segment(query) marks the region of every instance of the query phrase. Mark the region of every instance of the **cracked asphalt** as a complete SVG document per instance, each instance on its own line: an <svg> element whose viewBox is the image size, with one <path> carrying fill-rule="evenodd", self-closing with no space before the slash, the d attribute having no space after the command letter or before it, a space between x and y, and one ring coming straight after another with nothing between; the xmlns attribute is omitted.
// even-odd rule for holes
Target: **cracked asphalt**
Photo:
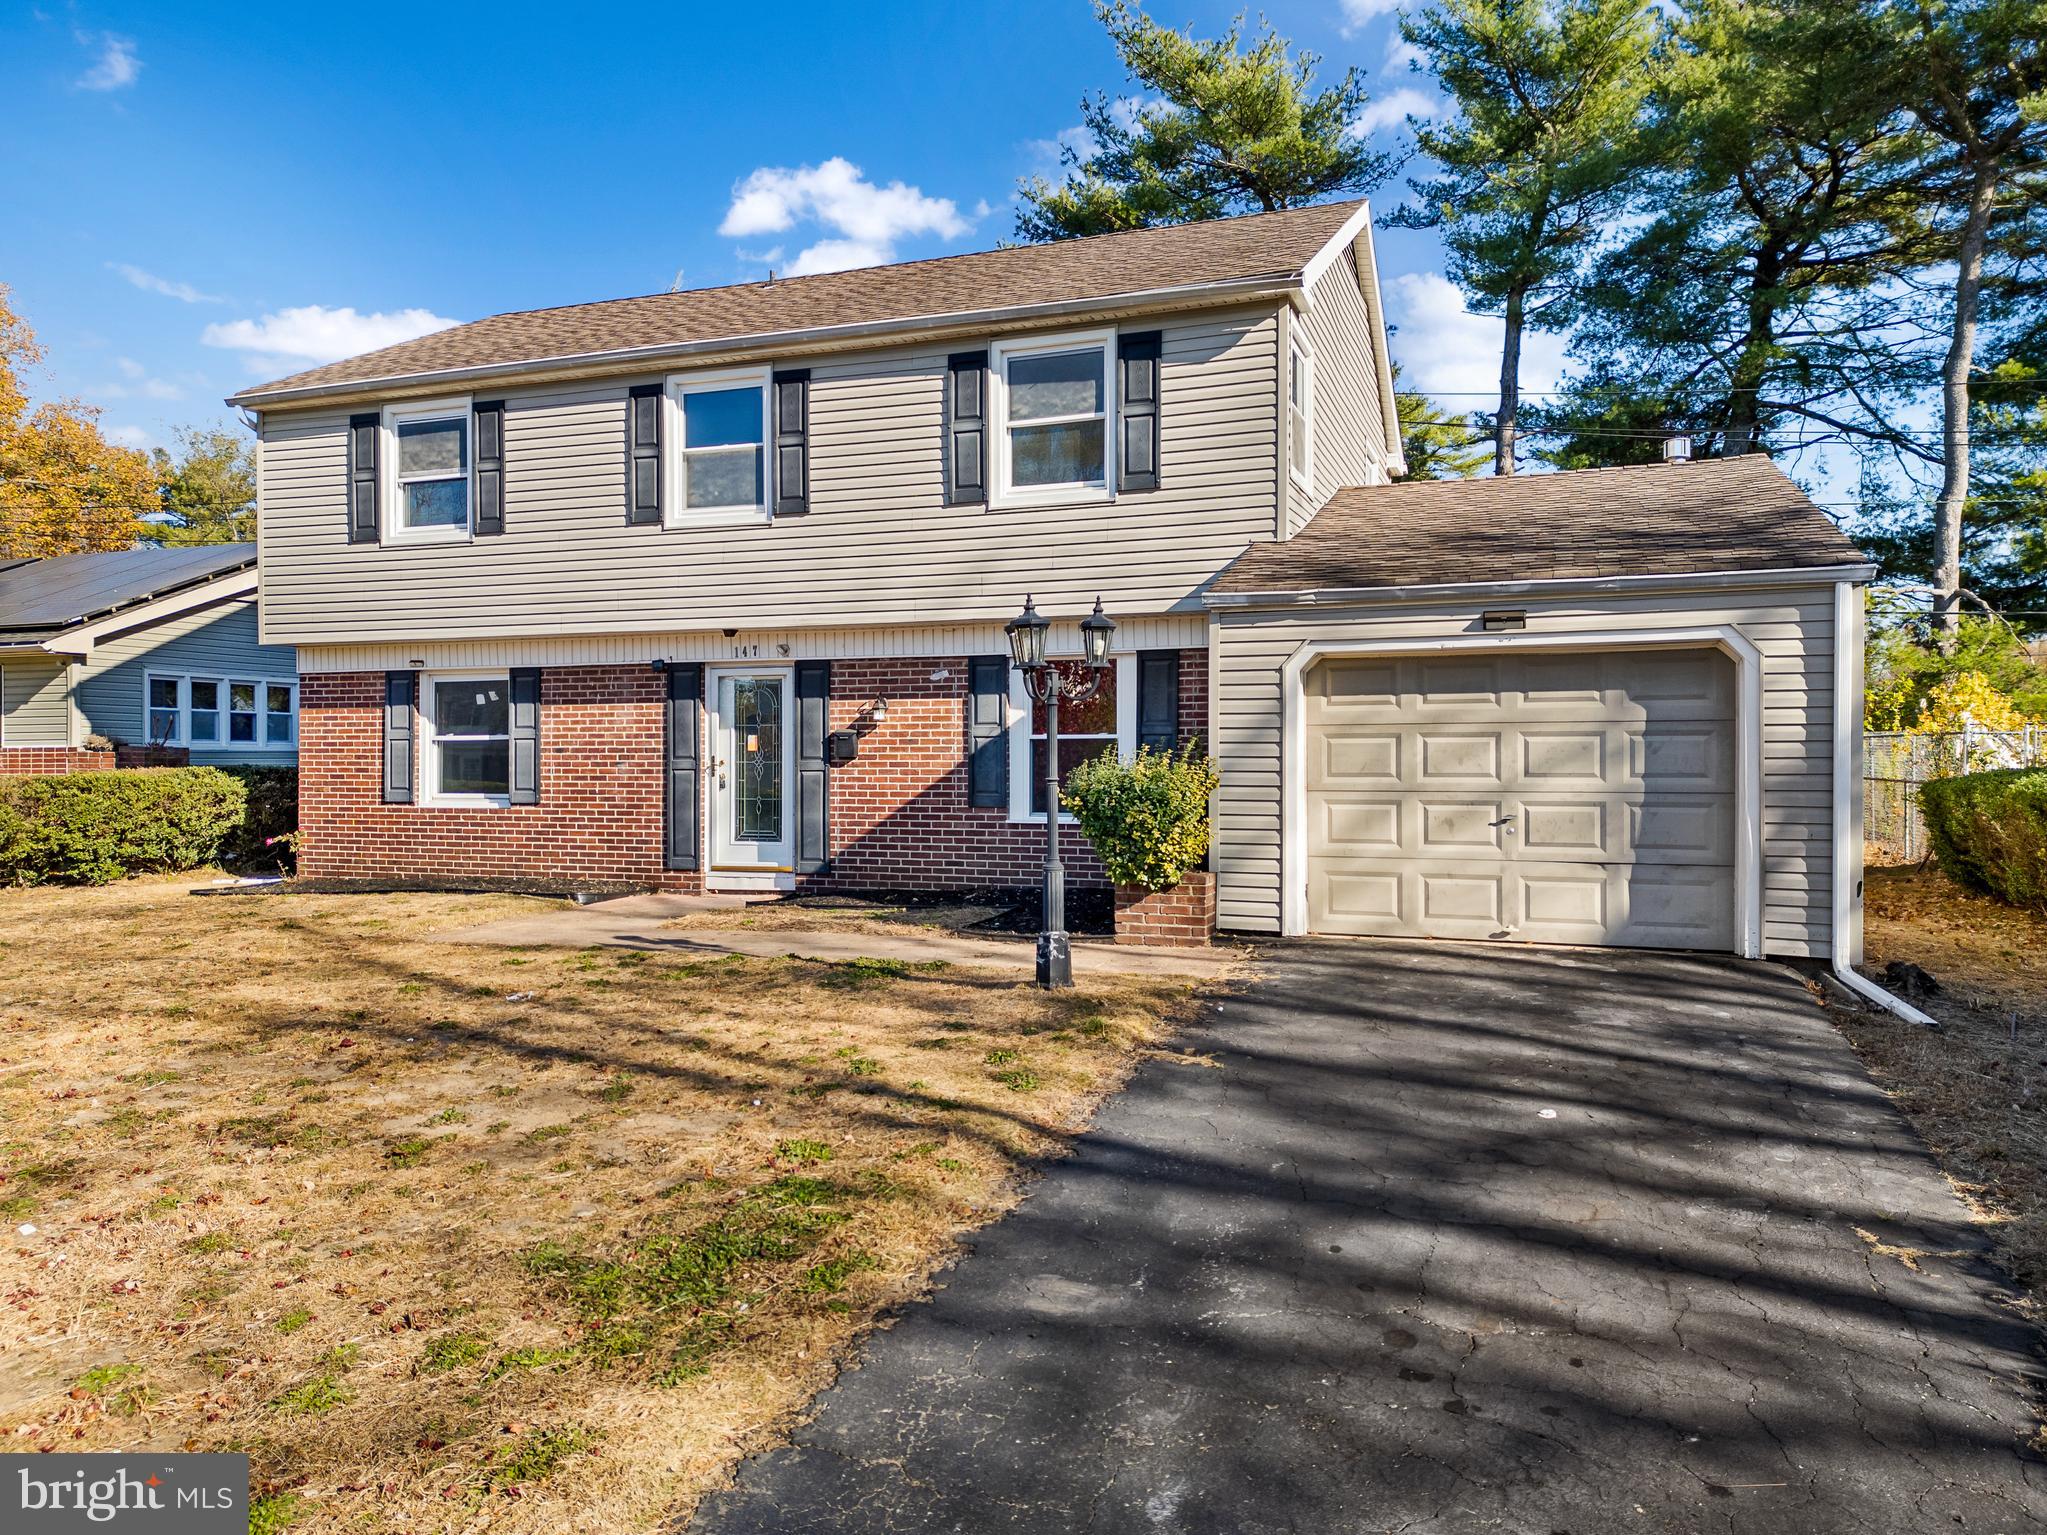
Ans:
<svg viewBox="0 0 2047 1535"><path fill-rule="evenodd" d="M1149 1061L1066 1159L840 1379L789 1445L754 1458L696 1513L693 1535L985 1532L1292 1532L2024 1531L2047 1525L2046 1466L2027 1449L2038 1342L2010 1309L1981 1237L1927 1153L1790 971L1685 955L1350 941L1276 947L1244 990L1213 1008L1180 1042L1215 1065Z"/></svg>

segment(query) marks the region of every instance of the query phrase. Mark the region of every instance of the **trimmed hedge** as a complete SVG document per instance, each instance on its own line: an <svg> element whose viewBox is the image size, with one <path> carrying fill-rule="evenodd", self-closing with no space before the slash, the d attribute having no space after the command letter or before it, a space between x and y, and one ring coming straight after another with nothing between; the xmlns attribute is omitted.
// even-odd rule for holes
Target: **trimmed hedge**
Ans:
<svg viewBox="0 0 2047 1535"><path fill-rule="evenodd" d="M1919 797L1931 843L1941 868L1960 884L1993 895L2013 905L2047 914L2047 768L1996 770L1931 781L1921 786Z"/></svg>
<svg viewBox="0 0 2047 1535"><path fill-rule="evenodd" d="M295 863L295 852L288 842L270 840L284 838L296 831L298 819L298 768L236 765L218 769L240 780L247 792L247 808L243 821L224 842L218 858L225 866L270 871L291 869Z"/></svg>
<svg viewBox="0 0 2047 1535"><path fill-rule="evenodd" d="M0 879L19 886L55 882L99 884L137 873L179 871L212 862L246 815L249 795L241 780L217 768L187 768L104 771L0 779Z"/></svg>
<svg viewBox="0 0 2047 1535"><path fill-rule="evenodd" d="M1127 764L1110 751L1081 763L1068 774L1062 796L1115 884L1162 891L1178 884L1184 874L1200 865L1208 850L1208 803L1220 779L1214 764L1191 743L1178 753L1142 747Z"/></svg>

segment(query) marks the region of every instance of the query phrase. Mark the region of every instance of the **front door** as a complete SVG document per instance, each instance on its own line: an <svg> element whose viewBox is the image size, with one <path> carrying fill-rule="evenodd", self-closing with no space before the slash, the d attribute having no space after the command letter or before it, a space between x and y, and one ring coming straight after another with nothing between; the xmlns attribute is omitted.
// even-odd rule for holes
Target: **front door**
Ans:
<svg viewBox="0 0 2047 1535"><path fill-rule="evenodd" d="M792 808L789 790L794 745L787 728L790 676L787 671L737 671L715 673L710 800L713 873L783 874L792 868Z"/></svg>

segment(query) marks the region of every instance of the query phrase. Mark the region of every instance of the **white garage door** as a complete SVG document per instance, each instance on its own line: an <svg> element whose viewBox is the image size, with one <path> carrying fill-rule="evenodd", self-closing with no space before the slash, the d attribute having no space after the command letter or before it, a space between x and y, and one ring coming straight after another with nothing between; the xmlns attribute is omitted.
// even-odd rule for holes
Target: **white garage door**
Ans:
<svg viewBox="0 0 2047 1535"><path fill-rule="evenodd" d="M1732 661L1714 650L1323 660L1305 678L1308 917L1314 932L1726 950L1734 947L1735 677Z"/></svg>

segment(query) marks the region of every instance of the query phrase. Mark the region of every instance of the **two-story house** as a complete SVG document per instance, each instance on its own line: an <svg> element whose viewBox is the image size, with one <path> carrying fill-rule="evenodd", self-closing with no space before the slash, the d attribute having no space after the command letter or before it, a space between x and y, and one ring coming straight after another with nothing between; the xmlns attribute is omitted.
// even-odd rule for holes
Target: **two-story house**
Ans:
<svg viewBox="0 0 2047 1535"><path fill-rule="evenodd" d="M1399 933L1822 954L1853 947L1860 829L1852 823L1863 557L1763 459L1445 484L1394 484L1404 472L1367 207L1351 203L912 263L496 316L241 392L261 420L261 609L264 640L298 648L304 871L319 876L587 879L682 889L1030 886L1042 857L1041 726L1008 667L1002 627L1032 595L1068 654L1097 595L1118 624L1111 685L1064 727L1063 756L1202 738L1221 766L1212 851L1222 926L1260 933ZM1076 833L1071 877L1101 876Z"/></svg>

